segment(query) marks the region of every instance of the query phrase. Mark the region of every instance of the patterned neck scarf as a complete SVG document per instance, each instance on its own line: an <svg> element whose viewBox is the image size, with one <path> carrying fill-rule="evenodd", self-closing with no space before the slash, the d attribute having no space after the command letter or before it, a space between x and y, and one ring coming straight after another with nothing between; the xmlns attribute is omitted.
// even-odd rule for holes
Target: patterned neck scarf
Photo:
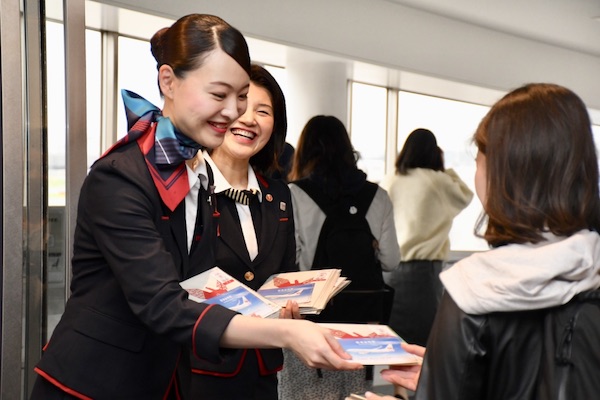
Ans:
<svg viewBox="0 0 600 400"><path fill-rule="evenodd" d="M128 133L103 154L102 158L115 149L125 144L133 141L137 142L145 158L151 176L163 202L172 211L176 208L189 192L189 185L185 160L193 158L202 146L175 129L169 118L161 116L161 110L140 96L128 90L122 90L122 94L128 123Z"/></svg>

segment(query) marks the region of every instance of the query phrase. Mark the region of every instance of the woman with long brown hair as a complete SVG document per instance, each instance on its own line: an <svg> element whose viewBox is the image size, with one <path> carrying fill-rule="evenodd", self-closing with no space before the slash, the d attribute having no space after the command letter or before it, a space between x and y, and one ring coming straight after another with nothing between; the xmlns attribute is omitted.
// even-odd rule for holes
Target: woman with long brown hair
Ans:
<svg viewBox="0 0 600 400"><path fill-rule="evenodd" d="M475 181L477 194L486 212L479 226L481 233L492 249L465 258L440 275L446 289L429 338L422 368L414 367L382 371L383 377L395 383L414 388L418 382L415 399L483 400L488 399L518 400L559 399L584 400L597 397L600 392L600 349L597 339L600 335L600 211L598 160L589 116L582 100L569 89L553 84L529 84L512 91L495 104L481 122L474 136L478 151ZM367 399L381 399L377 395L367 394ZM422 352L422 348L409 347L411 351Z"/></svg>

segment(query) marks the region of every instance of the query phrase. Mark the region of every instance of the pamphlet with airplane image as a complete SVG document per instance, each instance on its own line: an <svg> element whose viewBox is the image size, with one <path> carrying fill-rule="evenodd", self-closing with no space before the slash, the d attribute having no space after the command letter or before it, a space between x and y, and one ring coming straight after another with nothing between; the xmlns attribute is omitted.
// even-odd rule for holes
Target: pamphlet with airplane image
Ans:
<svg viewBox="0 0 600 400"><path fill-rule="evenodd" d="M292 300L297 302L299 306L301 314L319 314L325 307L330 299L342 289L350 283L346 278L340 276L341 269L323 269L321 270L311 270L287 272L273 275L258 289L258 293L270 300L284 307L288 300Z"/></svg>
<svg viewBox="0 0 600 400"><path fill-rule="evenodd" d="M387 325L369 324L320 323L318 325L328 328L338 340L346 352L352 356L352 361L358 362L364 365L418 365L422 363L422 358L407 352L401 347L401 343L405 341Z"/></svg>
<svg viewBox="0 0 600 400"><path fill-rule="evenodd" d="M269 300L223 271L219 267L215 267L182 282L180 284L188 293L189 298L197 302L203 302L211 304L219 304L225 307L245 315L267 318L278 318L281 307L277 304Z"/></svg>
<svg viewBox="0 0 600 400"><path fill-rule="evenodd" d="M308 283L295 286L289 286L259 289L259 291L263 296L276 303L284 306L288 300L294 300L300 304L309 303L314 290L315 284L313 283Z"/></svg>

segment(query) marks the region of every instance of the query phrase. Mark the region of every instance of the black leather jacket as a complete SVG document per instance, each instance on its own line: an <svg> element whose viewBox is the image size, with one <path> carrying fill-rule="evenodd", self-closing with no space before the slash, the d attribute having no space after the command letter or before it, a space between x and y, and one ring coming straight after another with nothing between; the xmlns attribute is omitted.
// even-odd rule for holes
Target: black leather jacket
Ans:
<svg viewBox="0 0 600 400"><path fill-rule="evenodd" d="M463 312L446 292L443 296L429 340L415 400L433 399L446 400L568 400L588 400L600 397L600 306L598 302L600 291L596 290L592 301L578 304L576 299L556 313L549 309L520 312L500 312L481 315L470 315Z"/></svg>

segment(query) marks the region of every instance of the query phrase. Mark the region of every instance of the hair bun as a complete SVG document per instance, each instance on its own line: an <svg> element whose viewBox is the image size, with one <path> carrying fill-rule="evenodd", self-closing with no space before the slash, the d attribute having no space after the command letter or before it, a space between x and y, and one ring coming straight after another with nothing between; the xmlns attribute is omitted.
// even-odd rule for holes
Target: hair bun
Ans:
<svg viewBox="0 0 600 400"><path fill-rule="evenodd" d="M169 29L168 27L165 27L156 32L153 36L150 41L151 47L151 52L157 62L157 69L163 64L163 53L162 48L163 41L162 39Z"/></svg>

